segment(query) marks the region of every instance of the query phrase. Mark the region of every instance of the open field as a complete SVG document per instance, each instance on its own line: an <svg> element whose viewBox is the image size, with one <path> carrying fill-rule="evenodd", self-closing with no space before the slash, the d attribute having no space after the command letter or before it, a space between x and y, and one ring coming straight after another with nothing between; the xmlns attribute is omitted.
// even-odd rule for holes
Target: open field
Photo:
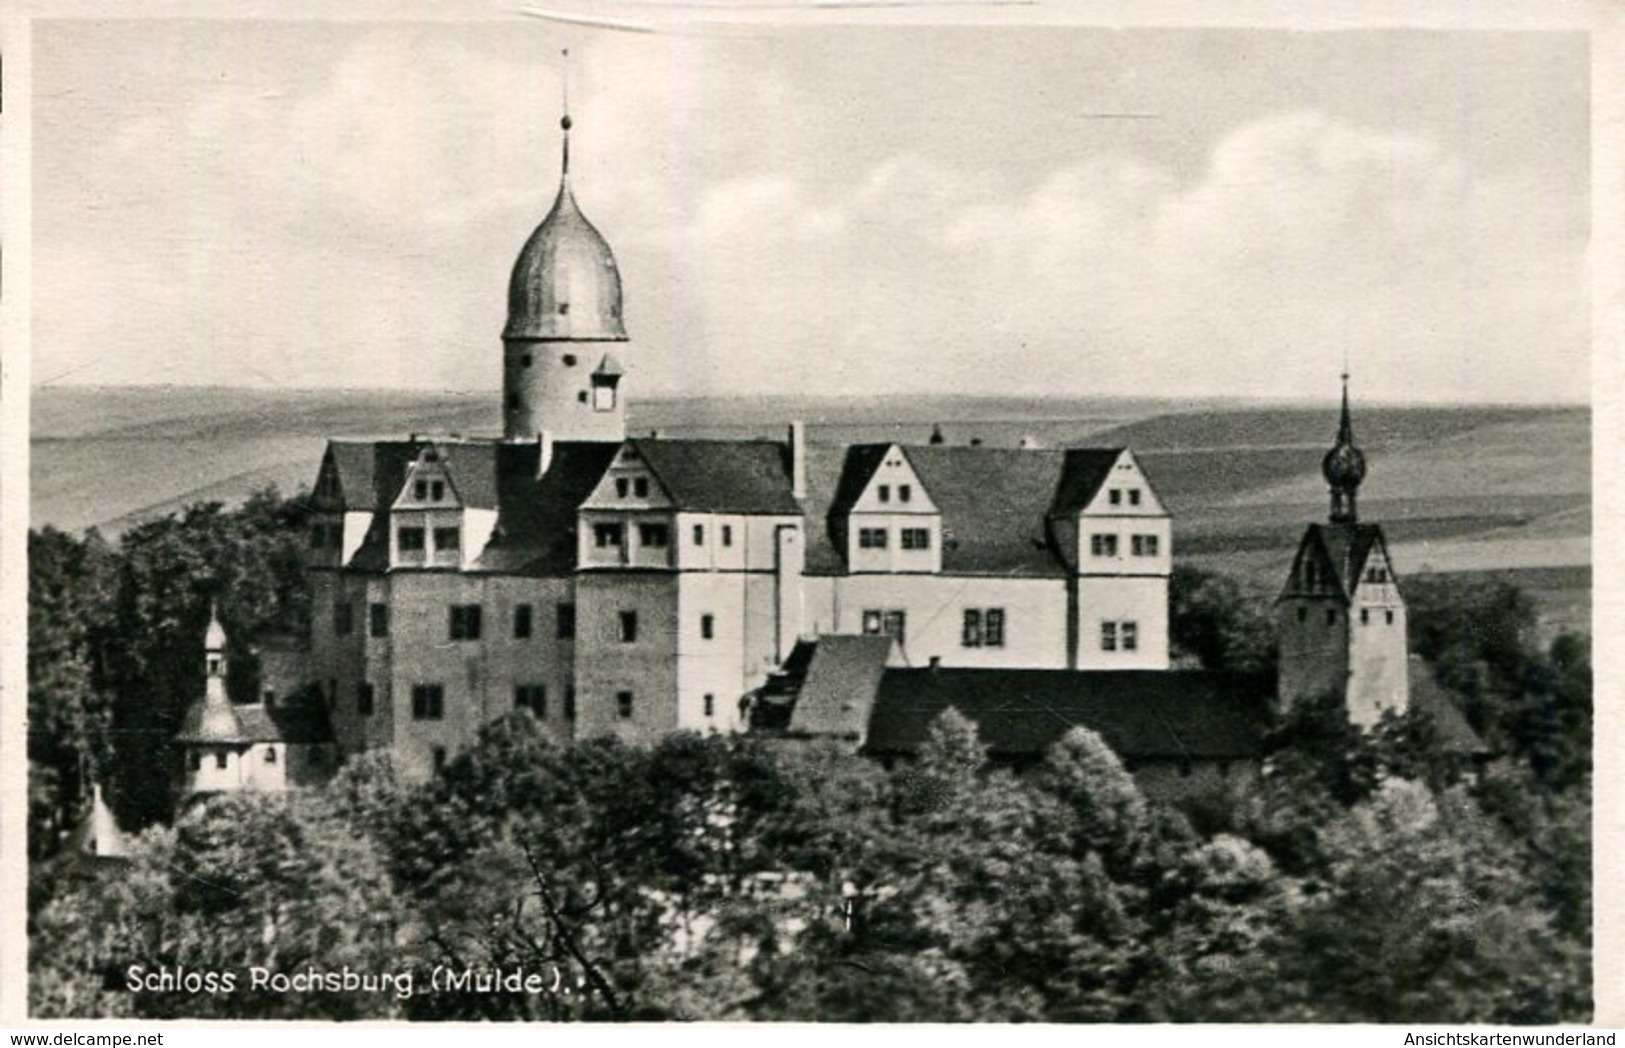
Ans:
<svg viewBox="0 0 1625 1048"><path fill-rule="evenodd" d="M1273 583L1284 570L1305 523L1323 518L1326 498L1318 464L1335 431L1336 406L1248 406L1151 400L1022 401L952 397L818 399L777 397L746 400L644 400L633 406L631 431L722 438L779 435L791 417L808 421L810 441L835 444L887 440L922 443L939 423L948 442L1011 446L1028 436L1047 446L1126 444L1134 448L1175 516L1176 552L1180 559ZM269 483L289 493L310 485L326 437L401 437L410 432L494 433L500 425L492 393L47 388L35 391L32 407L32 523L78 530L94 526L111 533L206 498L230 503ZM1582 407L1370 407L1356 408L1356 431L1371 467L1361 500L1362 516L1385 523L1401 572L1504 572L1532 590L1553 619L1580 624L1590 619L1590 413Z"/></svg>

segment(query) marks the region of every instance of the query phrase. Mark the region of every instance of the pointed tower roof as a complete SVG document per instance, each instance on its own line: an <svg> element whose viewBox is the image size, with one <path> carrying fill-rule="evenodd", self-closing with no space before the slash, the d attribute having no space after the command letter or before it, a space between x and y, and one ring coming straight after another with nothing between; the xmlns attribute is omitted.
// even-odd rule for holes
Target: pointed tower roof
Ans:
<svg viewBox="0 0 1625 1048"><path fill-rule="evenodd" d="M225 632L219 620L215 603L211 601L210 619L205 636L205 650L211 652L224 651L227 641Z"/></svg>
<svg viewBox="0 0 1625 1048"><path fill-rule="evenodd" d="M1329 518L1332 523L1355 523L1358 519L1356 499L1358 489L1366 475L1365 457L1354 441L1349 403L1348 382L1349 376L1346 370L1342 376L1342 401L1340 421L1334 445L1323 458L1322 471L1329 487L1331 502Z"/></svg>
<svg viewBox="0 0 1625 1048"><path fill-rule="evenodd" d="M562 167L559 188L551 210L526 242L515 263L510 280L508 317L503 338L602 341L625 341L627 337L622 318L622 291L618 268L607 241L580 211L572 192L569 174L569 134L573 124L567 107L560 123L562 134Z"/></svg>

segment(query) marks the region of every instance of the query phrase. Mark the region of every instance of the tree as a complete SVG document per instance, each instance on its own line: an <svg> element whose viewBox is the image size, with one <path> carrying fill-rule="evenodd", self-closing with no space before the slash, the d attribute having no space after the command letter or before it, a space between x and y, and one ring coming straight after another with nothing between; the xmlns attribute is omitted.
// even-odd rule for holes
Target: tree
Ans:
<svg viewBox="0 0 1625 1048"><path fill-rule="evenodd" d="M1267 674L1275 668L1275 632L1269 595L1253 585L1242 582L1229 576L1186 565L1176 565L1171 573L1169 591L1169 620L1170 640L1175 653L1195 657L1205 669Z"/></svg>

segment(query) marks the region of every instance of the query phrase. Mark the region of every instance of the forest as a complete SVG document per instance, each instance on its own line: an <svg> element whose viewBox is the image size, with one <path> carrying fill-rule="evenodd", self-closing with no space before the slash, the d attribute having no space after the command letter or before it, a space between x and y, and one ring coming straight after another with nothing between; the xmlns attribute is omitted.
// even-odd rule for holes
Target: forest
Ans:
<svg viewBox="0 0 1625 1048"><path fill-rule="evenodd" d="M1400 716L1362 733L1332 708L1309 705L1278 719L1257 784L1183 810L1152 803L1098 735L1074 729L1037 766L1017 772L988 762L970 722L949 711L916 759L886 766L839 747L756 738L675 734L651 749L595 739L562 748L523 710L488 725L477 744L427 783L399 782L384 752L350 760L325 790L178 802L171 735L202 687L201 631L213 599L233 639L233 683L256 695L252 636L301 632L308 608L301 572L304 505L267 490L234 510L209 502L129 530L117 544L47 528L29 535L29 1008L35 1017L771 1021L1318 1022L1549 1023L1591 1016L1591 679L1589 638L1571 633L1544 642L1532 603L1505 582L1420 578L1406 583L1413 643L1493 754L1475 762L1441 756L1421 715ZM1269 595L1221 574L1176 570L1171 627L1183 657L1212 668L1269 668ZM136 838L130 859L116 866L86 862L72 845L95 783ZM414 993L251 987L252 971L411 973ZM539 974L520 990L435 989L435 971ZM132 970L237 974L232 989L147 989Z"/></svg>

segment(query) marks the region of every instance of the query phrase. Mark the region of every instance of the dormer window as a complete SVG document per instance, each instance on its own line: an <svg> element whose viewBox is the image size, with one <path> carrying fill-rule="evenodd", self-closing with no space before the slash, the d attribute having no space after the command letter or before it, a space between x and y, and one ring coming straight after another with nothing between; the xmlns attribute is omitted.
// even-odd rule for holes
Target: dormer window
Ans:
<svg viewBox="0 0 1625 1048"><path fill-rule="evenodd" d="M877 490L877 497L880 502L885 503L889 502L891 493L889 485L880 485Z"/></svg>
<svg viewBox="0 0 1625 1048"><path fill-rule="evenodd" d="M423 501L427 499L428 495L428 483L423 480L414 481L413 492L413 498L419 501Z"/></svg>
<svg viewBox="0 0 1625 1048"><path fill-rule="evenodd" d="M445 495L445 486L443 481L433 481L430 485L430 497L432 501L438 502L443 500Z"/></svg>
<svg viewBox="0 0 1625 1048"><path fill-rule="evenodd" d="M630 483L629 478L624 477L620 477L615 479L616 496L623 498L627 497L630 487Z"/></svg>
<svg viewBox="0 0 1625 1048"><path fill-rule="evenodd" d="M1122 501L1122 489L1110 489L1109 494L1109 503L1114 506L1121 505Z"/></svg>
<svg viewBox="0 0 1625 1048"><path fill-rule="evenodd" d="M904 503L910 502L911 496L911 485L905 484L899 486L898 491L898 498L899 502Z"/></svg>
<svg viewBox="0 0 1625 1048"><path fill-rule="evenodd" d="M1129 504L1133 506L1139 506L1141 503L1141 491L1137 488L1128 489L1128 496Z"/></svg>
<svg viewBox="0 0 1625 1048"><path fill-rule="evenodd" d="M649 494L649 485L648 478L644 477L636 477L633 481L633 488L634 496L638 498L647 498Z"/></svg>
<svg viewBox="0 0 1625 1048"><path fill-rule="evenodd" d="M618 523L600 523L594 525L595 544L600 548L619 547L622 543L622 526Z"/></svg>

